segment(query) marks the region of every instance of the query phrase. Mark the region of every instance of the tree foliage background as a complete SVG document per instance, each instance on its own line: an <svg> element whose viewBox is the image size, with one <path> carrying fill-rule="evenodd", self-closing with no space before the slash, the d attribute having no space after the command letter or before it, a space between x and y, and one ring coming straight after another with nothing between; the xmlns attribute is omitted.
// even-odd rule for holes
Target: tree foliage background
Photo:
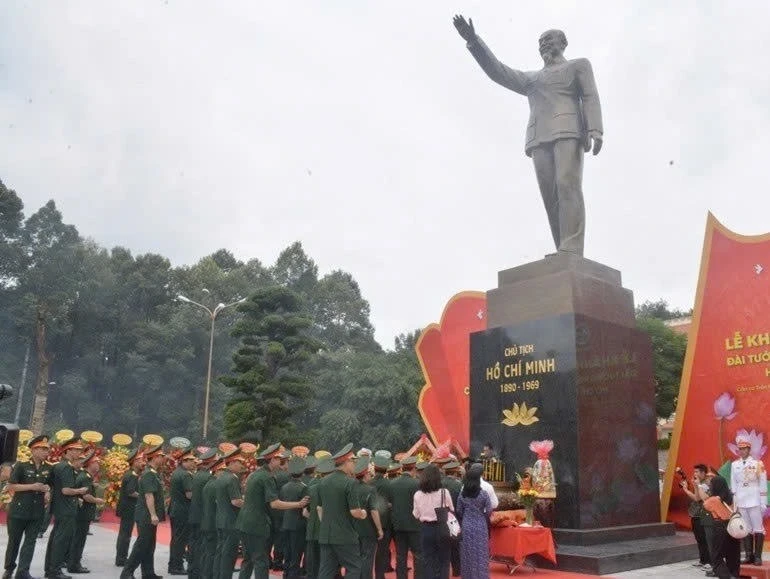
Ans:
<svg viewBox="0 0 770 579"><path fill-rule="evenodd" d="M333 449L349 440L372 448L407 449L424 430L415 404L423 382L414 347L419 331L404 331L386 351L375 341L369 306L352 274L338 270L323 275L298 241L286 248L270 266L255 258L243 262L223 248L191 265L174 266L160 254L135 255L126 247L105 248L92 240L82 238L74 225L67 224L52 200L27 217L20 197L0 181L0 382L14 386L15 397L0 403L0 421L12 421L20 401L19 424L24 428L39 420L49 433L66 426L77 431L93 428L107 435L122 431L138 437L149 432L200 440L209 339L209 316L201 309L174 299L181 294L210 307L249 297L243 306L226 310L217 318L213 354L214 376L210 409L209 440L221 440L226 436L278 436L286 443ZM667 417L675 408L686 341L662 322L687 313L670 310L665 302L647 302L637 309L638 326L649 333L653 342L658 416ZM291 314L282 323L302 325L302 339L315 345L299 354L286 355L296 337L259 317L287 314L285 299L291 301ZM255 415L270 406L276 415L267 432ZM35 397L42 412L31 416ZM19 396L27 356L24 393ZM230 415L225 433L226 407Z"/></svg>
<svg viewBox="0 0 770 579"><path fill-rule="evenodd" d="M415 405L422 380L413 346L413 332L386 351L375 341L369 306L352 274L339 270L323 275L299 242L289 245L270 266L256 258L241 262L223 248L191 265L174 266L160 254L135 255L126 247L105 248L79 234L76 227L67 223L53 201L26 217L21 197L0 182L0 382L14 386L16 396L0 403L0 421L14 420L26 352L29 358L19 421L22 428L31 425L34 395L45 397L45 430L49 433L66 426L75 430L93 429L108 435L122 431L138 437L149 432L200 440L209 339L210 318L203 310L175 299L179 293L210 307L262 294L295 296L293 320L307 320L306 336L318 349L311 355L282 360L282 370L269 378L298 395L284 398L289 410L272 434L288 437L282 442L332 446L344 440L379 448L406 449L424 431ZM225 408L244 393L232 386L244 369L244 341L248 337L254 345L270 337L272 325L254 326L252 301L226 310L216 319L209 440L223 440ZM253 434L238 426L229 435Z"/></svg>

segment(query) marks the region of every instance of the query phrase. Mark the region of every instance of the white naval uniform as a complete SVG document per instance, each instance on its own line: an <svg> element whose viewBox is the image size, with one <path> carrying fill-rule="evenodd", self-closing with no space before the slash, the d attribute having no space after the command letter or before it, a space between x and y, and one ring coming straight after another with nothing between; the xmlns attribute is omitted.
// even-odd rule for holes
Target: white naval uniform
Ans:
<svg viewBox="0 0 770 579"><path fill-rule="evenodd" d="M740 512L743 519L750 527L750 533L764 533L762 517L767 505L767 475L762 461L749 457L745 459L740 458L732 463L731 469L730 488L734 495L734 503Z"/></svg>

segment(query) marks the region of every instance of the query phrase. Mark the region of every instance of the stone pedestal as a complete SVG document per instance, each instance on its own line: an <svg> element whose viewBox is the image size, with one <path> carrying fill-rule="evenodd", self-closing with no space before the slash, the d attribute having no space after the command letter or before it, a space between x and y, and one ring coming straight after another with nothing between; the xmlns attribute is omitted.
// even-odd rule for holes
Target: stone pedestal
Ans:
<svg viewBox="0 0 770 579"><path fill-rule="evenodd" d="M569 568L569 561L579 561L580 570L593 572L580 551L604 552L603 567L597 562L594 570L607 571L607 552L596 545L627 543L634 540L652 542L651 532L670 542L673 526L660 524L656 421L651 345L647 334L636 329L632 291L622 287L620 271L571 254L553 254L544 259L498 273L499 287L487 292L488 330L471 334L470 409L471 454L477 454L485 442L493 443L510 476L533 464L536 458L528 447L531 440L552 439L555 444L551 457L557 483L556 514L561 557L559 568ZM630 569L638 567L625 550L617 559Z"/></svg>

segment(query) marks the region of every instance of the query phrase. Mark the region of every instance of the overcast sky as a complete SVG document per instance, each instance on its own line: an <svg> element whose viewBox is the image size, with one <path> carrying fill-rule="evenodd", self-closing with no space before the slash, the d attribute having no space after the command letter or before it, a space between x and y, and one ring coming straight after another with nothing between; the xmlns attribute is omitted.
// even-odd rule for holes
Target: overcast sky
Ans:
<svg viewBox="0 0 770 579"><path fill-rule="evenodd" d="M562 27L568 38L567 58L588 57L592 61L603 108L606 145L598 158L586 158L584 184L587 212L586 257L619 269L637 301L662 298L684 309L692 306L707 210L739 233L770 232L767 174L770 154L770 77L767 62L770 3L687 1L590 2L428 1L207 2L188 0L48 2L1 0L0 17L0 178L23 197L28 215L51 197L80 232L107 246L124 245L136 253L159 252L184 265L225 246L242 259L256 257L271 264L282 248L299 239L324 273L338 268L352 272L370 303L379 341L390 347L394 335L437 320L447 299L460 290L486 290L496 286L496 271L538 259L553 249L531 162L522 152L528 108L526 99L492 83L478 67L450 23L457 11L473 17L477 32L504 63L527 70L541 67L536 40L544 29Z"/></svg>

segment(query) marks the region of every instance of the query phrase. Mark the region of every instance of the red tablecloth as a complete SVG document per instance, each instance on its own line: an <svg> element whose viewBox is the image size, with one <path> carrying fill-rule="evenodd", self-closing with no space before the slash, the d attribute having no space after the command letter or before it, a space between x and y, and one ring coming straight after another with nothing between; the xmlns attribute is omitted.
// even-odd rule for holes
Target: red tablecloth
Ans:
<svg viewBox="0 0 770 579"><path fill-rule="evenodd" d="M556 554L551 529L544 527L492 527L490 535L490 551L493 557L511 558L518 563L522 563L527 555L537 554L556 564Z"/></svg>

